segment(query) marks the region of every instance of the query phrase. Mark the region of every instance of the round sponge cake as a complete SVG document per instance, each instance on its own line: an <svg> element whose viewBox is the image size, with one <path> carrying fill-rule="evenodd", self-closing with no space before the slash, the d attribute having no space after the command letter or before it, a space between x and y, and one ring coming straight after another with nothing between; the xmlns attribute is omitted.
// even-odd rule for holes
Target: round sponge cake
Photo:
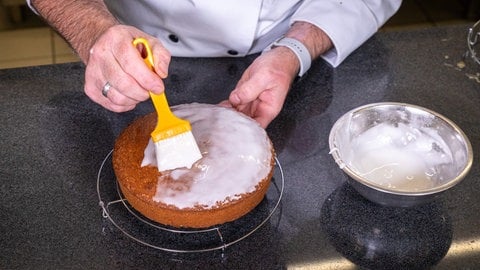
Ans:
<svg viewBox="0 0 480 270"><path fill-rule="evenodd" d="M204 228L236 220L249 212L260 203L268 189L273 172L275 155L272 144L265 131L256 121L232 109L206 104L192 103L172 107L172 111L179 117L190 121L193 133L203 157L191 167L159 172L155 164L155 147L150 138L150 133L154 129L157 119L156 112L138 118L122 132L116 141L113 154L113 166L121 191L129 203L138 211L150 219L165 225L189 228Z"/></svg>

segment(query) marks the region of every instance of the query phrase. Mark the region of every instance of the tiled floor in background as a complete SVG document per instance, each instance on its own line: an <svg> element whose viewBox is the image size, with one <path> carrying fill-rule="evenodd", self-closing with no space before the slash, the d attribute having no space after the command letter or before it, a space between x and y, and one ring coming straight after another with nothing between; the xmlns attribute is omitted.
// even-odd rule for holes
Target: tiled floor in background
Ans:
<svg viewBox="0 0 480 270"><path fill-rule="evenodd" d="M24 5L24 0L0 0L0 68L7 68L49 64L78 61L77 57L63 40ZM480 0L403 0L400 10L382 27L381 31L388 31L393 29L417 27L433 27L444 24L463 23L472 23L480 18Z"/></svg>
<svg viewBox="0 0 480 270"><path fill-rule="evenodd" d="M27 66L51 64L78 61L78 57L74 54L65 41L52 30L37 16L26 7L25 0L0 0L0 68L10 68Z"/></svg>
<svg viewBox="0 0 480 270"><path fill-rule="evenodd" d="M0 32L0 68L7 68L49 64L62 63L75 61L79 61L77 57L63 39L62 39L48 27L37 27L7 31Z"/></svg>

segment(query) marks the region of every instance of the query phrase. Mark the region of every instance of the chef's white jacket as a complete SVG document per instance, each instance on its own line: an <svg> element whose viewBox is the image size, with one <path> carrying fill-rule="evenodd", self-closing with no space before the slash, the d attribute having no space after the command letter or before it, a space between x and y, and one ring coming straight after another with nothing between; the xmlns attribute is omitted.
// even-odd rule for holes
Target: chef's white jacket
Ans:
<svg viewBox="0 0 480 270"><path fill-rule="evenodd" d="M334 48L321 56L333 66L337 66L351 53L375 33L399 8L402 0L262 0L133 0L104 0L107 6L120 22L134 26L158 38L173 56L192 57L244 56L262 51L288 31L289 26L296 21L304 21L315 25L323 30L332 40Z"/></svg>

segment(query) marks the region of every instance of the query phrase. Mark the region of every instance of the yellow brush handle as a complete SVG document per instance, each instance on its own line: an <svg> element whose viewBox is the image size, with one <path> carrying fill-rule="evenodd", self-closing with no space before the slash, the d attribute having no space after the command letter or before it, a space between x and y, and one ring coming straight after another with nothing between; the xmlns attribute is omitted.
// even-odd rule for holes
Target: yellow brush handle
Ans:
<svg viewBox="0 0 480 270"><path fill-rule="evenodd" d="M159 94L159 95L149 92L151 98L158 116L157 124L154 130L151 135L154 142L157 142L161 140L166 139L191 130L191 127L189 122L179 118L174 115L171 111L166 98L165 93ZM154 66L153 55L151 49L147 40L143 38L137 38L132 42L135 47L139 44L142 44L145 48L146 53L145 57L142 53L142 57L147 66L152 70L154 70Z"/></svg>

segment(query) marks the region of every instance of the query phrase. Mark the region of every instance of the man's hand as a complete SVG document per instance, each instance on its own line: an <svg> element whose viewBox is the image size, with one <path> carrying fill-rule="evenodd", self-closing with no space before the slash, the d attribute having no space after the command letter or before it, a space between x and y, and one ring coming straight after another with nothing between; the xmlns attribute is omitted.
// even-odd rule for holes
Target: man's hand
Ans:
<svg viewBox="0 0 480 270"><path fill-rule="evenodd" d="M262 127L266 128L271 121L278 115L282 108L291 84L298 72L299 68L299 63L294 53L287 48L283 47L277 47L259 56L246 70L237 84L235 89L231 93L228 101L220 103L225 106L231 106L251 117L257 121Z"/></svg>
<svg viewBox="0 0 480 270"><path fill-rule="evenodd" d="M36 9L67 41L86 65L85 84L85 93L95 102L112 111L119 112L131 110L140 102L149 98L149 91L159 94L164 90L163 79L167 76L170 59L170 54L157 39L133 27L121 25L109 11L102 0L32 0L31 2ZM155 63L153 72L147 67L141 56L142 48L135 48L132 43L134 39L141 37L147 39L151 47ZM108 92L102 91L106 84L110 85Z"/></svg>
<svg viewBox="0 0 480 270"><path fill-rule="evenodd" d="M119 112L127 111L133 109L139 103L149 98L148 90L160 95L164 90L164 85L162 80L168 75L168 66L170 62L170 54L157 39L133 27L121 25L116 25L107 30L97 40L91 48L87 64L85 76L85 93L95 102L112 111ZM144 52L144 48L133 46L132 41L138 37L142 37L148 40L151 47L154 60L154 67L155 73L151 71L144 62L142 56ZM111 86L105 96L101 92L107 81Z"/></svg>
<svg viewBox="0 0 480 270"><path fill-rule="evenodd" d="M290 87L300 68L300 63L294 52L287 48L282 46L273 48L259 56L246 70L230 95L228 101L221 102L222 105L233 107L251 117L255 119L262 127L266 128L273 119L278 115L281 110ZM312 59L315 59L321 54L332 48L332 43L330 39L321 29L307 22L295 22L284 36L296 39L303 43L309 51Z"/></svg>

